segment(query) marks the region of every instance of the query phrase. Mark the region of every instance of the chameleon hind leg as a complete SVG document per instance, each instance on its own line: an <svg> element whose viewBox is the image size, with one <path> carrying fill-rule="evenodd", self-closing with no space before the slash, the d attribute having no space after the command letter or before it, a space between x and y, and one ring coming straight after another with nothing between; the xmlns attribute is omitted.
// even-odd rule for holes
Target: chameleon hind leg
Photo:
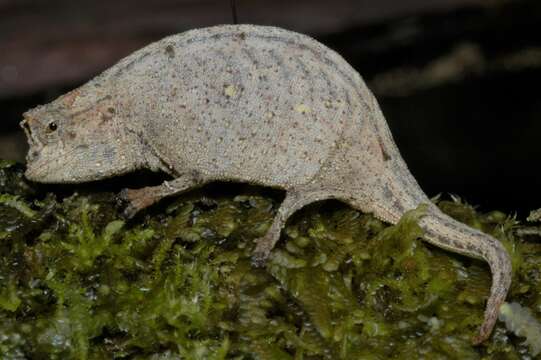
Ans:
<svg viewBox="0 0 541 360"><path fill-rule="evenodd" d="M256 247L252 255L252 263L256 266L262 266L269 256L271 251L280 238L282 228L285 226L288 218L303 207L311 203L326 199L335 198L329 191L319 188L317 189L291 189L286 192L286 197L278 209L271 225L264 236L256 240Z"/></svg>

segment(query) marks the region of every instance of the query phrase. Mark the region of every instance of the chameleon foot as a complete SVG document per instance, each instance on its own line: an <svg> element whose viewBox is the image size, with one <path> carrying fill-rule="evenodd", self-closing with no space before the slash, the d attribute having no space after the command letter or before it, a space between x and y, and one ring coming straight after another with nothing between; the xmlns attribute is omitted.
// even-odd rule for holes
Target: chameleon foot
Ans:
<svg viewBox="0 0 541 360"><path fill-rule="evenodd" d="M123 218L129 219L133 218L138 212L156 202L155 195L154 197L147 187L140 189L124 189L119 193L118 198L120 202L124 207L122 214Z"/></svg>
<svg viewBox="0 0 541 360"><path fill-rule="evenodd" d="M265 235L256 241L257 244L252 256L252 264L256 267L263 267L272 250L278 241L280 237L281 230L285 225L288 218L295 212L307 204L324 199L333 198L332 193L318 188L312 189L292 189L287 192L284 200L280 206L271 226Z"/></svg>
<svg viewBox="0 0 541 360"><path fill-rule="evenodd" d="M266 235L256 240L256 247L253 253L251 258L251 262L254 267L264 267L274 246L274 244L278 241L280 234L280 230L278 230L278 234L275 230L274 233L271 228Z"/></svg>

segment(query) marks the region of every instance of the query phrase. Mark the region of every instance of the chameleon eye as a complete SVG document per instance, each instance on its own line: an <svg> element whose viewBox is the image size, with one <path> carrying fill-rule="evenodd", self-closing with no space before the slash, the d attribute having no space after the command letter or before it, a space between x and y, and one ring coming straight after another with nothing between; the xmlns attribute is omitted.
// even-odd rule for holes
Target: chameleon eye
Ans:
<svg viewBox="0 0 541 360"><path fill-rule="evenodd" d="M48 129L52 132L54 131L57 130L58 127L56 123L57 122L51 122L50 124L49 122Z"/></svg>

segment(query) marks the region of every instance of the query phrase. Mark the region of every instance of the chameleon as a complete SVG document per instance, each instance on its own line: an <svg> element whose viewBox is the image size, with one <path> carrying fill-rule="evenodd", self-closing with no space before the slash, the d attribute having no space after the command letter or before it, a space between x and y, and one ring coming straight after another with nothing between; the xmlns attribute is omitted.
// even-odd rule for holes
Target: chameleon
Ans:
<svg viewBox="0 0 541 360"><path fill-rule="evenodd" d="M279 28L253 25L220 25L172 35L138 50L85 84L44 105L25 111L21 123L29 142L26 177L33 181L45 183L78 183L108 178L142 169L166 173L173 179L156 186L123 190L120 195L127 201L126 213L129 217L165 197L181 193L214 181L244 182L284 190L285 195L266 234L256 241L253 257L255 264L263 264L278 241L288 218L296 211L311 203L328 199L336 199L389 223L396 224L404 213L425 203L426 211L418 223L424 232L423 239L440 248L487 261L492 274L492 283L481 327L473 342L478 345L490 336L511 283L511 261L506 250L499 241L442 213L423 192L401 156L377 101L359 74L339 54L308 36Z"/></svg>

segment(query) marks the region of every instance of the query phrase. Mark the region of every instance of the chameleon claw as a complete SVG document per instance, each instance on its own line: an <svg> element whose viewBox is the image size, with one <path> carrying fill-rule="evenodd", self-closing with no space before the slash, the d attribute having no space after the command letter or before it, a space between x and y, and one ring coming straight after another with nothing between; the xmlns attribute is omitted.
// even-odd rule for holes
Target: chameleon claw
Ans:
<svg viewBox="0 0 541 360"><path fill-rule="evenodd" d="M266 264L269 256L269 254L263 251L259 251L255 250L251 257L251 263L253 267L257 268L261 268L265 267Z"/></svg>
<svg viewBox="0 0 541 360"><path fill-rule="evenodd" d="M150 205L148 197L146 193L145 189L124 189L117 195L117 199L120 206L124 208L121 214L123 218L128 219L132 218L141 210L145 208Z"/></svg>
<svg viewBox="0 0 541 360"><path fill-rule="evenodd" d="M259 268L264 267L267 261L276 242L280 235L280 227L277 232L272 230L272 227L265 235L255 240L256 246L252 254L251 258L251 262L253 266Z"/></svg>

